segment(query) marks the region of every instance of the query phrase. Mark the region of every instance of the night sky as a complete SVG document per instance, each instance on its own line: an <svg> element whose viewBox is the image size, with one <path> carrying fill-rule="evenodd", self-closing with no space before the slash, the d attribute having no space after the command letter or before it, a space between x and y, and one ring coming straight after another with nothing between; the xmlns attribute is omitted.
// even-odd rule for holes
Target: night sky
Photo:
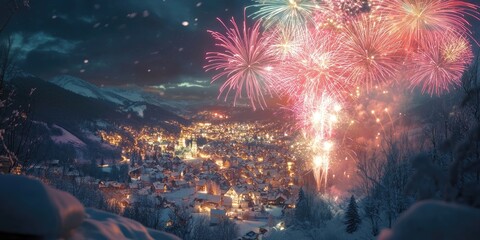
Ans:
<svg viewBox="0 0 480 240"><path fill-rule="evenodd" d="M227 19L233 15L241 18L246 1L237 0L233 1L217 0L200 1L186 0L126 0L116 1L72 0L51 0L47 1L31 0L30 7L16 14L1 37L11 35L18 47L17 64L25 71L47 80L59 75L72 75L99 85L114 86L130 84L141 86L152 86L173 83L186 87L203 87L209 85L209 75L203 69L205 52L214 46L206 29L221 30L216 17Z"/></svg>
<svg viewBox="0 0 480 240"><path fill-rule="evenodd" d="M11 34L18 48L17 57L17 64L23 70L47 80L59 75L71 75L91 82L100 86L109 86L136 85L144 87L158 87L173 86L191 91L203 89L213 92L216 87L210 87L210 76L214 73L205 73L203 69L205 52L214 48L213 42L206 29L222 30L216 16L226 20L232 16L242 20L244 7L253 2L246 0L111 0L31 0L29 9L23 10L16 14L3 33L2 38ZM478 40L478 20L473 29ZM9 0L0 0L2 6Z"/></svg>

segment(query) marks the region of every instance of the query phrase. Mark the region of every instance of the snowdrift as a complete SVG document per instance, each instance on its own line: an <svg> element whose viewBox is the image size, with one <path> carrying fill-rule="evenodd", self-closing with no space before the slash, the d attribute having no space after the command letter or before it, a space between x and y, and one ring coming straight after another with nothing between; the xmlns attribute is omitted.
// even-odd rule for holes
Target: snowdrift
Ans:
<svg viewBox="0 0 480 240"><path fill-rule="evenodd" d="M428 239L443 240L459 239L466 240L478 240L480 236L480 210L465 206L437 201L430 200L418 203L407 210L397 221L391 230L383 230L378 239L381 240L424 240Z"/></svg>
<svg viewBox="0 0 480 240"><path fill-rule="evenodd" d="M175 240L180 239L175 236L162 232L149 229L137 222L117 215L91 208L86 208L86 212L87 216L80 226L80 227L74 230L68 239L80 240L85 239L142 239L148 240L152 239L169 240Z"/></svg>
<svg viewBox="0 0 480 240"><path fill-rule="evenodd" d="M9 236L35 237L41 239L56 239L60 238L69 239L156 239L175 240L179 238L169 234L149 229L135 221L112 214L98 210L84 207L77 199L68 193L50 187L37 180L23 176L5 175L0 175L0 239L2 239L2 235Z"/></svg>
<svg viewBox="0 0 480 240"><path fill-rule="evenodd" d="M39 181L22 176L4 175L0 175L0 232L39 236L46 238L54 238L66 236L73 229L81 225L85 215L85 211L83 206L76 198L69 194L55 189L43 184Z"/></svg>

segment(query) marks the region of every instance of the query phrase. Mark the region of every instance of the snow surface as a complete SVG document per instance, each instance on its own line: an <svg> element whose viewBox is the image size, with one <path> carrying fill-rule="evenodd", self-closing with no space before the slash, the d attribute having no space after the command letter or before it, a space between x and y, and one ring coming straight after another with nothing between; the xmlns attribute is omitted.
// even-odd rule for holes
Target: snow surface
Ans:
<svg viewBox="0 0 480 240"><path fill-rule="evenodd" d="M282 212L283 208L281 207L274 206L270 208L267 208L265 209L268 213L274 217L278 218L282 216Z"/></svg>
<svg viewBox="0 0 480 240"><path fill-rule="evenodd" d="M256 221L242 220L244 221L238 220L239 221L235 221L235 222L239 228L239 233L241 237L250 231L259 232L259 227L264 227L266 224L266 222L262 221Z"/></svg>
<svg viewBox="0 0 480 240"><path fill-rule="evenodd" d="M43 184L40 181L22 176L4 175L0 175L0 215L0 232L21 234L38 236L49 239L67 236L70 231L80 225L84 218L85 214L83 205L74 197L68 193L60 191Z"/></svg>
<svg viewBox="0 0 480 240"><path fill-rule="evenodd" d="M0 220L0 239L3 233L33 236L42 239L56 239L60 238L67 239L154 239L177 240L178 238L172 235L146 228L138 222L113 214L90 208L85 209L81 203L74 197L68 193L60 191L48 186L37 180L23 176L9 175L0 175Z"/></svg>
<svg viewBox="0 0 480 240"><path fill-rule="evenodd" d="M188 199L192 197L195 193L195 188L184 188L176 191L162 194L162 197L164 197L169 201L173 202L177 202L179 203L186 199Z"/></svg>
<svg viewBox="0 0 480 240"><path fill-rule="evenodd" d="M86 239L143 239L147 240L150 239L175 240L179 239L178 237L162 232L149 229L137 222L117 215L91 208L87 208L86 211L87 217L78 228L74 229L69 239L77 240Z"/></svg>
<svg viewBox="0 0 480 240"><path fill-rule="evenodd" d="M58 86L75 93L86 97L105 100L116 104L123 105L127 99L117 95L106 92L94 85L90 83L79 78L67 75L61 75L63 76L58 76L49 81Z"/></svg>
<svg viewBox="0 0 480 240"><path fill-rule="evenodd" d="M427 239L444 240L456 239L469 240L476 240L480 239L480 210L460 205L430 200L415 204L404 213L397 221L391 230L383 230L378 239L381 240L401 240L405 239L414 240L423 240Z"/></svg>
<svg viewBox="0 0 480 240"><path fill-rule="evenodd" d="M53 125L54 128L59 129L62 133L62 135L56 136L51 136L51 138L55 143L64 144L70 144L76 147L86 147L86 144L81 140L77 137L68 131L61 127L56 125Z"/></svg>
<svg viewBox="0 0 480 240"><path fill-rule="evenodd" d="M147 106L145 105L133 105L126 108L127 113L128 112L133 112L137 114L138 116L143 118L144 116L144 112L147 108Z"/></svg>

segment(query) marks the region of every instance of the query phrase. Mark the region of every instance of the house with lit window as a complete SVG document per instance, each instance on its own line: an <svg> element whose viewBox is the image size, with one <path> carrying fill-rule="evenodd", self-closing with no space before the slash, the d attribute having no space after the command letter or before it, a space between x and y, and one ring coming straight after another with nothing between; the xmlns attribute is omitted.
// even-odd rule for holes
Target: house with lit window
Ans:
<svg viewBox="0 0 480 240"><path fill-rule="evenodd" d="M230 187L230 189L223 195L226 197L228 197L232 199L232 206L233 208L237 208L242 204L240 203L244 200L243 195L244 190L240 188L236 187Z"/></svg>
<svg viewBox="0 0 480 240"><path fill-rule="evenodd" d="M152 192L154 192L158 194L159 193L164 193L169 191L169 188L167 184L166 183L158 182L159 181L152 183Z"/></svg>
<svg viewBox="0 0 480 240"><path fill-rule="evenodd" d="M207 191L207 181L202 179L197 182L196 181L195 188L196 192L206 193Z"/></svg>

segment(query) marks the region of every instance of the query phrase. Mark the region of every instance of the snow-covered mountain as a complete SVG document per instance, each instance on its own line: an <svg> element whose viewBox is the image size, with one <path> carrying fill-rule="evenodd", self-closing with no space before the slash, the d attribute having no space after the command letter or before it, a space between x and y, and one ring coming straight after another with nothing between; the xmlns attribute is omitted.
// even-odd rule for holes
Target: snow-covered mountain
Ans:
<svg viewBox="0 0 480 240"><path fill-rule="evenodd" d="M95 85L83 80L82 79L67 75L64 75L53 78L50 82L65 89L80 95L87 97L104 100L110 102L120 105L127 105L132 104L130 100L119 95L114 93L115 92L106 91L100 88Z"/></svg>
<svg viewBox="0 0 480 240"><path fill-rule="evenodd" d="M161 98L159 95L147 92L142 88L134 85L125 87L99 87L82 79L67 75L61 75L63 76L58 76L50 80L50 82L62 88L83 96L107 101L119 105L119 109L127 111L131 111L133 110L141 116L139 106L143 106L145 103L164 108L170 111L182 114L186 113L187 109L192 106L191 102L179 100L169 100Z"/></svg>
<svg viewBox="0 0 480 240"><path fill-rule="evenodd" d="M180 113L184 113L188 108L192 106L192 102L181 100L171 100L165 99L158 95L153 93L146 92L143 88L137 86L133 86L121 87L105 87L101 88L103 91L120 96L127 99L132 102L142 102L150 104L161 107L173 112Z"/></svg>
<svg viewBox="0 0 480 240"><path fill-rule="evenodd" d="M100 140L95 138L96 131L114 129L118 126L130 126L134 127L153 126L162 128L170 132L179 132L179 127L177 123L188 125L190 122L184 118L164 108L143 102L133 102L113 94L105 93L95 86L78 79L66 78L62 79L57 78L55 83L34 77L21 77L11 81L16 90L13 103L17 106L26 106L31 104L33 113L31 119L35 124L32 125L32 139L42 139L38 144L44 149L49 149L48 153L42 153L41 157L57 158L56 152L49 150L70 151L69 146L73 146L77 154L76 161L82 161L91 156L101 156L108 160L114 156L119 158L120 154L116 148L110 148L104 145ZM30 94L34 88L34 94Z"/></svg>
<svg viewBox="0 0 480 240"><path fill-rule="evenodd" d="M109 91L105 91L101 88L80 79L66 76L62 78L56 78L51 81L45 81L39 78L19 78L12 82L17 88L17 93L16 98L19 105L25 105L33 102L35 111L36 120L43 122L56 124L60 126L70 126L65 129L75 128L77 124L99 120L103 121L127 124L147 124L164 125L171 120L187 124L184 118L165 108L145 102L139 102L131 101L122 96ZM31 89L35 89L35 94L29 96Z"/></svg>

